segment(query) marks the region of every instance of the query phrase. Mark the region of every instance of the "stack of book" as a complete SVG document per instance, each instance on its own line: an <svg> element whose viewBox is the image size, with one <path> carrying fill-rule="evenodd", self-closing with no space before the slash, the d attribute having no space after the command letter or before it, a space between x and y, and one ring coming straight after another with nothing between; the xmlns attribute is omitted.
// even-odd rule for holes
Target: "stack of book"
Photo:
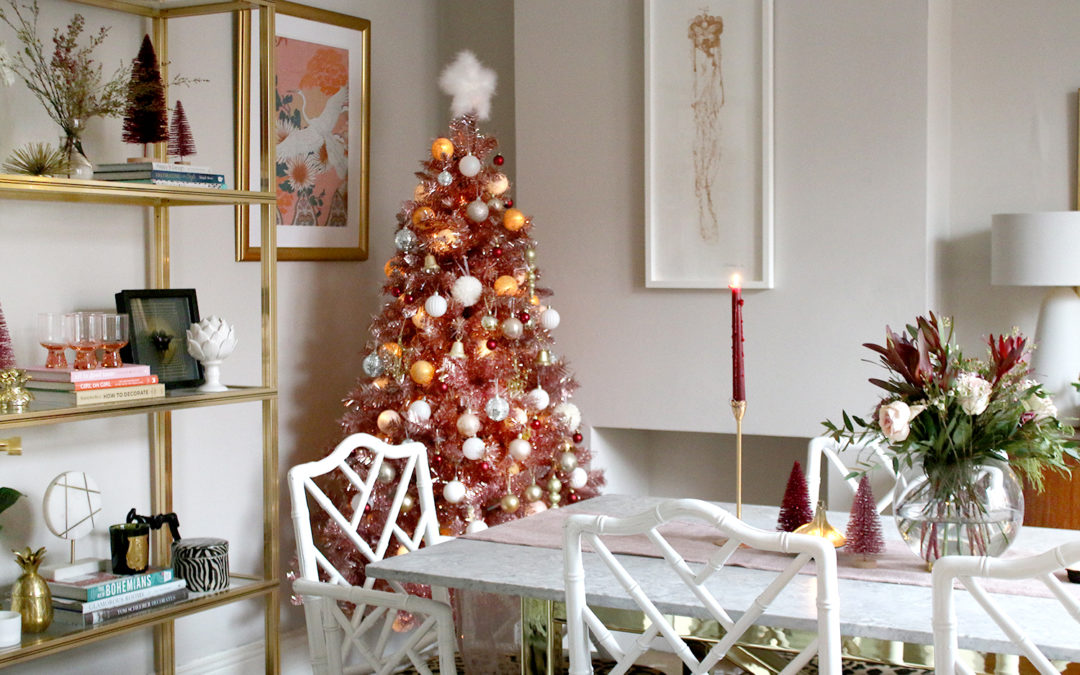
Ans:
<svg viewBox="0 0 1080 675"><path fill-rule="evenodd" d="M209 167L146 161L109 164L100 164L95 167L93 178L99 180L116 181L126 183L138 183L217 188L226 189L225 178L223 174L212 172Z"/></svg>
<svg viewBox="0 0 1080 675"><path fill-rule="evenodd" d="M161 397L165 396L165 388L156 375L151 374L149 365L131 364L113 368L99 368L87 370L77 370L66 368L26 367L26 371L30 378L26 385L38 400L79 405L110 403Z"/></svg>
<svg viewBox="0 0 1080 675"><path fill-rule="evenodd" d="M136 575L119 575L106 572L96 572L64 581L46 580L53 598L53 622L64 625L87 625L99 623L105 620L186 599L189 593L185 580L175 578L172 568L158 568Z"/></svg>

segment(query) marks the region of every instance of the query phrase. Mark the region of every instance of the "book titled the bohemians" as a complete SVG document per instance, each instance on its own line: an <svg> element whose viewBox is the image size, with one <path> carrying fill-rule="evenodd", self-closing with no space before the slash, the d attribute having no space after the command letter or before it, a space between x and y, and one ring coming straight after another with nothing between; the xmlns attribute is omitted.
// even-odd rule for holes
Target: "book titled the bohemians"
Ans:
<svg viewBox="0 0 1080 675"><path fill-rule="evenodd" d="M130 575L119 575L106 572L99 572L61 582L46 580L53 596L84 601L91 601L114 596L169 582L174 578L172 568L158 568L140 574Z"/></svg>

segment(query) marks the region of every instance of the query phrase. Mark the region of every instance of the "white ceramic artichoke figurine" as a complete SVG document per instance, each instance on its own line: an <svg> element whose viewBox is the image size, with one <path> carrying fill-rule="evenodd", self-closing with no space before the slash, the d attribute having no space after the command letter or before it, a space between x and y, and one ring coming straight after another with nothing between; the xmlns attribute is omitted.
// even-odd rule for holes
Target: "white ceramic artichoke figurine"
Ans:
<svg viewBox="0 0 1080 675"><path fill-rule="evenodd" d="M191 326L186 332L187 338L187 347L189 354L203 364L205 383L198 387L198 391L211 392L227 391L227 387L220 383L220 362L232 353L237 344L237 337L233 327L217 316L210 316Z"/></svg>

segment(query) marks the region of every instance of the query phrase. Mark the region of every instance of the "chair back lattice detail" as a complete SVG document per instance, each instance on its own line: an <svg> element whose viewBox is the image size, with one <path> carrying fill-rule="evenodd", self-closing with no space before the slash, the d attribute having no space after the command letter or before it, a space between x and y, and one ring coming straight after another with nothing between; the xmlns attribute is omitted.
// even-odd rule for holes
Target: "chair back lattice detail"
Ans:
<svg viewBox="0 0 1080 675"><path fill-rule="evenodd" d="M893 467L892 460L886 453L884 448L874 443L853 443L845 446L828 436L821 436L810 439L808 446L806 469L807 486L811 504L816 504L820 494L822 457L826 460L828 466L837 472L853 497L858 490L859 482L857 478L847 476L853 471L853 465L845 461L845 456L849 460L853 457L857 458L859 464L874 471L881 469L892 481L876 500L876 509L879 514L891 507L893 499L893 487L900 479Z"/></svg>
<svg viewBox="0 0 1080 675"><path fill-rule="evenodd" d="M978 578L1007 579L1036 579L1042 582L1054 597L1077 623L1077 630L1080 635L1080 602L1053 573L1067 567L1076 568L1080 562L1080 541L1074 541L1029 557L1004 559L966 556L944 556L935 562L932 573L934 650L935 670L942 675L973 675L974 671L958 658L957 615L955 609L955 596L954 581L958 580L963 587L1039 672L1045 675L1057 675L1061 672L1034 643L1015 619L1004 612L998 603L980 585Z"/></svg>
<svg viewBox="0 0 1080 675"><path fill-rule="evenodd" d="M375 579L366 576L362 586L351 586L347 570L341 570L315 545L309 504L315 505L337 527L368 564L404 548L408 551L441 542L425 445L414 441L392 446L369 434L357 433L344 438L325 458L292 467L287 474L298 555L299 577L293 588L303 595L313 669L317 672L339 673L354 652L375 672L390 672L408 659L422 673L428 673L426 650L446 636L452 644L453 626L445 589L432 589L436 601L409 595L398 582L389 582L391 592L373 590ZM367 506L373 499L383 464L395 460L395 476L389 488L392 495L384 526L373 546L358 532ZM347 481L356 491L349 517L326 493L315 479L321 478ZM429 615L398 647L391 646L395 639L394 622L399 610ZM415 484L416 521L411 533L399 522L405 498ZM355 605L350 617L339 603ZM329 582L320 581L320 572Z"/></svg>
<svg viewBox="0 0 1080 675"><path fill-rule="evenodd" d="M818 615L818 636L783 669L783 675L799 672L817 655L821 673L840 674L840 643L835 550L824 540L813 536L760 530L749 526L721 508L695 499L668 500L645 512L625 518L579 514L568 517L564 533L564 570L566 589L566 605L571 675L591 674L590 638L617 661L613 674L624 673L656 641L663 641L682 661L692 674L707 673L720 661L804 566L816 562L816 604ZM691 591L706 611L722 626L726 634L699 660L647 593L651 580L637 581L605 544L604 537L644 534L655 547L676 577ZM582 544L586 541L652 625L624 651L586 602L586 578ZM722 574L731 555L742 545L762 550L796 554L789 564L765 587L738 620L733 620L712 591L719 586L706 582ZM689 564L659 531L659 526L674 519L693 519L714 527L718 535L728 539L704 564Z"/></svg>

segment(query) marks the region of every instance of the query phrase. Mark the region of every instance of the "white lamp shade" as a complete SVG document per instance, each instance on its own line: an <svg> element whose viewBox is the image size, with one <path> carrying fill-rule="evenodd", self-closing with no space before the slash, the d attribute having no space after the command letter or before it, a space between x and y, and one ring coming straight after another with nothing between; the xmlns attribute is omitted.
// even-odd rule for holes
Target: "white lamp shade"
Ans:
<svg viewBox="0 0 1080 675"><path fill-rule="evenodd" d="M993 214L991 233L992 263L992 284L1026 286L1080 286L1080 211Z"/></svg>

